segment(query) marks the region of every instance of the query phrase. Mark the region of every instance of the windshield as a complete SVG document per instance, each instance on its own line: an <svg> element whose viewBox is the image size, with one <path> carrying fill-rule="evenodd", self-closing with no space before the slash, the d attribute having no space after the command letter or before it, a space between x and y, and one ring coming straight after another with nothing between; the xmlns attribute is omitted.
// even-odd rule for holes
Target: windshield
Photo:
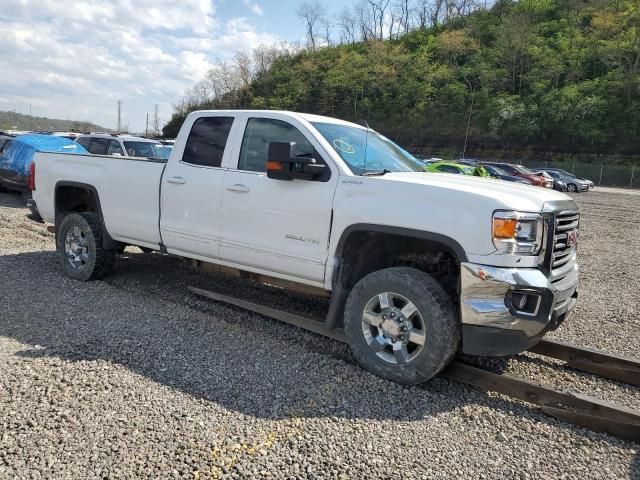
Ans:
<svg viewBox="0 0 640 480"><path fill-rule="evenodd" d="M368 130L360 128L337 124L315 122L311 123L331 145L340 156L347 164L354 174L362 175L368 172L381 172L385 171L394 172L424 172L424 164L400 147L385 137L370 129Z"/></svg>
<svg viewBox="0 0 640 480"><path fill-rule="evenodd" d="M166 147L159 143L136 141L123 141L124 145L128 155L130 156L151 158L165 160L169 158L170 152Z"/></svg>

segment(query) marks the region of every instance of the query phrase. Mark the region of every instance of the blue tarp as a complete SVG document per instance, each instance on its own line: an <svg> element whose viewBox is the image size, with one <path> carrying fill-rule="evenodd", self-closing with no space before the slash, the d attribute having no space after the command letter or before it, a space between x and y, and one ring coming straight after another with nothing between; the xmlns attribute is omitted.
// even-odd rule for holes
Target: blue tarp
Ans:
<svg viewBox="0 0 640 480"><path fill-rule="evenodd" d="M0 171L10 171L19 176L28 176L30 168L35 152L49 152L66 153L87 154L88 152L79 144L66 138L52 135L38 134L25 134L12 139L0 154Z"/></svg>

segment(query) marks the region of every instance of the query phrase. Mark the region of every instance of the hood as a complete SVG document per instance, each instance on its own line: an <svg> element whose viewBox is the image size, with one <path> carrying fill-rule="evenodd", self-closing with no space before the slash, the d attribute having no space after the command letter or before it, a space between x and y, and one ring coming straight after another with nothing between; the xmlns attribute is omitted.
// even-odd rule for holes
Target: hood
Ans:
<svg viewBox="0 0 640 480"><path fill-rule="evenodd" d="M492 200L496 203L503 205L499 208L518 210L529 212L540 212L546 202L565 200L572 200L569 196L551 189L496 179L454 174L422 172L396 172L387 174L380 178L388 181L408 183L458 191Z"/></svg>

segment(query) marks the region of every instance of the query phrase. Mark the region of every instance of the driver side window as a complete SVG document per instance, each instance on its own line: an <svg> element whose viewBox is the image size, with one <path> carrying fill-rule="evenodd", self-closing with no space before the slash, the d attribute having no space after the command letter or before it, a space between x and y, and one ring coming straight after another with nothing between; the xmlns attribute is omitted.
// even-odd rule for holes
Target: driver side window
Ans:
<svg viewBox="0 0 640 480"><path fill-rule="evenodd" d="M238 170L258 172L266 172L266 167L269 144L271 142L296 142L297 156L315 156L318 162L322 160L315 154L313 146L298 129L286 122L280 120L264 118L250 118L247 123L242 144L238 166Z"/></svg>

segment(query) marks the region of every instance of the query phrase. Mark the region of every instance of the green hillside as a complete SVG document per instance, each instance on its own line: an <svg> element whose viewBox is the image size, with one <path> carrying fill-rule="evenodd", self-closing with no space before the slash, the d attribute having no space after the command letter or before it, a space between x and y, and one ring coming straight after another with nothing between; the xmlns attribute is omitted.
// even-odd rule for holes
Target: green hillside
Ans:
<svg viewBox="0 0 640 480"><path fill-rule="evenodd" d="M37 131L74 131L78 132L93 131L104 131L104 128L89 122L57 119L51 119L44 117L37 117L10 111L0 111L0 130L7 130L11 129Z"/></svg>
<svg viewBox="0 0 640 480"><path fill-rule="evenodd" d="M361 42L280 55L268 69L255 75L250 83L209 100L178 109L165 129L166 135L173 136L187 112L196 108L255 108L284 109L322 114L352 120L366 119L370 125L407 146L436 145L462 151L468 125L469 143L479 149L502 148L506 145L572 152L611 152L637 154L640 150L640 4L633 0L532 0L516 2L498 2L489 10L478 10L437 27L417 29L391 40Z"/></svg>

